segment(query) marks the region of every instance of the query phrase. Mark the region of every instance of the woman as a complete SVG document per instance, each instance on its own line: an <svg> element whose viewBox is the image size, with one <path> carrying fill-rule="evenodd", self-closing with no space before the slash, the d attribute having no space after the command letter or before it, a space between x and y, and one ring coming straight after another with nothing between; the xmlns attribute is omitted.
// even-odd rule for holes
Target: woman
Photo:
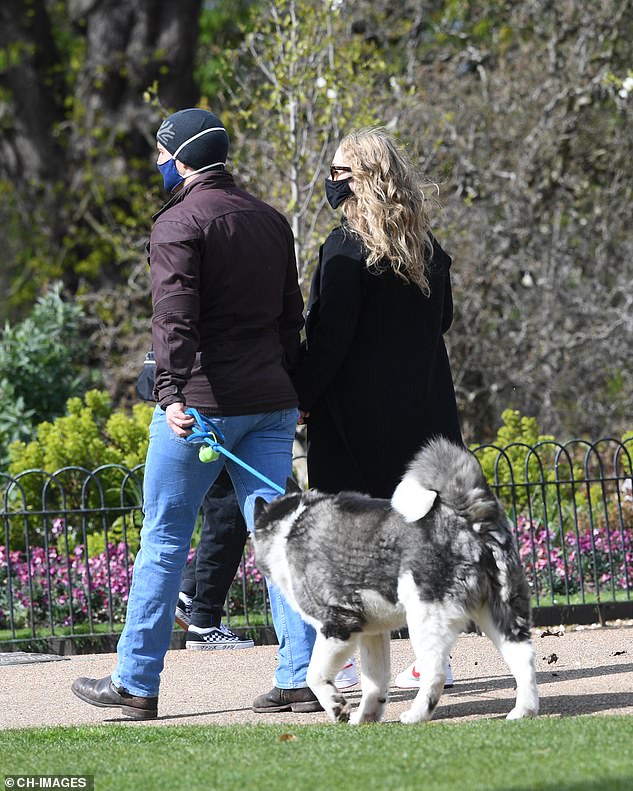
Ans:
<svg viewBox="0 0 633 791"><path fill-rule="evenodd" d="M448 356L442 336L451 326L453 310L449 271L451 260L431 234L427 203L409 160L385 131L376 129L351 133L340 142L325 183L327 198L333 208L342 207L343 222L330 233L320 250L319 263L313 278L306 319L306 351L293 379L308 428L308 473L310 486L330 494L349 489L389 499L416 451L432 436L441 435L461 444L461 434ZM413 665L397 678L397 684L415 687L418 683Z"/></svg>

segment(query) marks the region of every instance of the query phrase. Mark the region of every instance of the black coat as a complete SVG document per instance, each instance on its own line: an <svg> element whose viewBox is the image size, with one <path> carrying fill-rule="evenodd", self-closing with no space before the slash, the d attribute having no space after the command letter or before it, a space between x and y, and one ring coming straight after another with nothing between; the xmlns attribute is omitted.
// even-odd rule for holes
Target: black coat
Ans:
<svg viewBox="0 0 633 791"><path fill-rule="evenodd" d="M310 412L308 423L308 473L310 486L326 492L357 490L378 497L390 497L413 455L430 437L441 435L461 444L461 436L450 366L442 335L451 326L453 310L449 271L451 260L436 241L428 273L431 295L426 298L417 286L405 283L390 270L375 275L367 270L361 242L341 226L330 233L320 251L319 264L313 278L306 318L306 352L293 377L301 408Z"/></svg>

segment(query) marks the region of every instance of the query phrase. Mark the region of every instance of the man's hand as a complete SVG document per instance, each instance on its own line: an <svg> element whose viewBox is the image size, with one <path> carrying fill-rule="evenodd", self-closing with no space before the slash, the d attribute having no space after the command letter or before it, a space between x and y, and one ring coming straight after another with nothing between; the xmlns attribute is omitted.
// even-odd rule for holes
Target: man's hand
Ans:
<svg viewBox="0 0 633 791"><path fill-rule="evenodd" d="M185 437L189 435L191 426L196 422L192 416L185 413L185 403L177 402L169 405L165 408L167 422L172 431L179 437Z"/></svg>

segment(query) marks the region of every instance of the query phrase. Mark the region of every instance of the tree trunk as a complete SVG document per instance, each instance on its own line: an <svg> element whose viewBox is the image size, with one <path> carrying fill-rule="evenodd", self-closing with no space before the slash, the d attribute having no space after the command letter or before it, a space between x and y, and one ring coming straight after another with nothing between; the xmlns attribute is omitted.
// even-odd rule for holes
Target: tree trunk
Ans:
<svg viewBox="0 0 633 791"><path fill-rule="evenodd" d="M64 119L64 94L62 62L51 32L51 22L43 0L33 0L28 5L22 0L3 0L0 4L0 48L6 55L9 65L0 72L0 87L5 96L0 99L3 121L3 135L0 141L0 173L14 181L43 180L54 178L63 171L60 160L63 153L56 137L51 133Z"/></svg>
<svg viewBox="0 0 633 791"><path fill-rule="evenodd" d="M157 84L157 97L164 110L169 112L196 104L199 94L193 75L201 0L181 0L177 4L154 0L68 0L69 12L74 23L85 28L86 56L75 97L85 114L85 125L77 144L80 150L91 144L90 133L94 128L110 128L109 143L124 138L127 155L147 156L147 143L154 145L153 135L160 121L156 106L144 101L144 93Z"/></svg>
<svg viewBox="0 0 633 791"><path fill-rule="evenodd" d="M100 149L110 168L112 156L108 144L121 147L125 155L147 157L161 114L155 103L146 102L144 92L156 85L158 99L167 112L196 104L199 94L193 75L201 0L181 0L176 4L153 0L67 0L66 9L53 19L51 6L43 0L2 0L0 7L0 47L7 55L9 64L0 74L0 87L5 95L0 98L0 115L4 120L4 133L1 145L0 175L19 181L23 185L44 183L81 169L87 156L98 163ZM84 40L85 56L78 70L74 66L75 53L60 51L53 32L63 24L66 42ZM119 168L127 166L121 157Z"/></svg>

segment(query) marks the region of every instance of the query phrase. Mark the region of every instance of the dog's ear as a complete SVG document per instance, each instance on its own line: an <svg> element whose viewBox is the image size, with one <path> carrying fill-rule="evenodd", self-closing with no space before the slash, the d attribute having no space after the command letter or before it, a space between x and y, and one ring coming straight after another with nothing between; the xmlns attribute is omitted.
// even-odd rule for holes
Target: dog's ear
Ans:
<svg viewBox="0 0 633 791"><path fill-rule="evenodd" d="M267 501L263 497L259 496L255 499L254 507L253 516L254 523L256 523L258 518L264 510L267 504Z"/></svg>
<svg viewBox="0 0 633 791"><path fill-rule="evenodd" d="M295 494L303 492L302 491L298 484L293 477L288 477L286 483L285 495L291 494Z"/></svg>

